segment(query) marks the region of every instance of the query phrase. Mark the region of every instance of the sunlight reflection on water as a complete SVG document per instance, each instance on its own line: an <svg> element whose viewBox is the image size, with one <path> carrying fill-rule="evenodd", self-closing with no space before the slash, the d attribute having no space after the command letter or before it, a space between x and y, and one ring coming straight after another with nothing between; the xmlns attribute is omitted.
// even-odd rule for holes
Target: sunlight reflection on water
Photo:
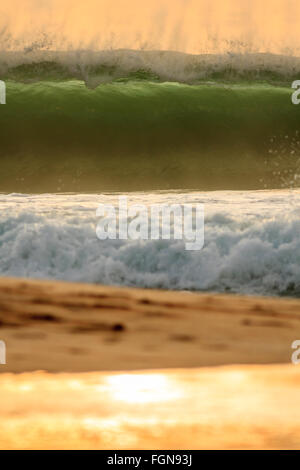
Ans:
<svg viewBox="0 0 300 470"><path fill-rule="evenodd" d="M180 449L233 448L300 448L300 409L292 404L297 403L300 377L294 366L228 366L214 368L146 371L122 373L106 373L102 372L49 374L42 372L19 374L1 374L0 379L1 400L0 405L0 448L44 449L48 448L63 449Z"/></svg>

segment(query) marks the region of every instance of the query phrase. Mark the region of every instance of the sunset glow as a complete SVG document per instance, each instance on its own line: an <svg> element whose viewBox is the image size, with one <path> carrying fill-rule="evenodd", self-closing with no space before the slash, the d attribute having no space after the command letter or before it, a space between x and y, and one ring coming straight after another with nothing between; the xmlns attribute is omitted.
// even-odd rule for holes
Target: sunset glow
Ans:
<svg viewBox="0 0 300 470"><path fill-rule="evenodd" d="M0 49L21 49L26 47L67 50L72 49L116 49L120 48L174 50L191 53L215 53L241 51L299 54L300 46L299 31L300 6L298 0L268 0L264 2L257 0L229 0L225 2L221 0L125 0L88 0L81 2L70 0L12 0L0 6Z"/></svg>

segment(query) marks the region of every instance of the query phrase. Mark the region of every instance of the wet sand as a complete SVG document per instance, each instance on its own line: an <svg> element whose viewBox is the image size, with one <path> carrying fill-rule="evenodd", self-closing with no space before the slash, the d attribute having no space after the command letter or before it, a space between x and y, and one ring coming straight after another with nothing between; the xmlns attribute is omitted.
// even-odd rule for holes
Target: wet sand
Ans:
<svg viewBox="0 0 300 470"><path fill-rule="evenodd" d="M300 300L293 300L206 294L197 294L121 288L57 282L20 280L0 278L0 339L7 343L7 366L1 366L1 372L20 372L40 370L51 372L83 372L99 370L132 370L154 368L179 368L209 366L229 364L266 364L291 362L291 343L300 338Z"/></svg>
<svg viewBox="0 0 300 470"><path fill-rule="evenodd" d="M1 278L0 283L0 340L6 341L7 365L0 365L0 449L300 449L300 408L298 404L300 381L300 366L291 365L292 342L300 338L300 300L168 292L53 282L32 281Z"/></svg>
<svg viewBox="0 0 300 470"><path fill-rule="evenodd" d="M294 365L279 366L231 366L211 368L171 370L156 370L137 373L108 373L58 374L34 373L17 375L3 374L0 378L1 395L0 408L0 448L11 449L223 449L300 449L300 414L299 399L300 373Z"/></svg>

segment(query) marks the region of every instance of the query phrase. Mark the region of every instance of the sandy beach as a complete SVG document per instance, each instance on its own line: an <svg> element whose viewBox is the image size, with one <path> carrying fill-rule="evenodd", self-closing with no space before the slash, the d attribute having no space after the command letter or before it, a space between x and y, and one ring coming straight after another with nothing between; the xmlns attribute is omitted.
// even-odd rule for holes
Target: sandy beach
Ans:
<svg viewBox="0 0 300 470"><path fill-rule="evenodd" d="M7 349L7 365L1 365L0 449L221 449L275 449L300 448L300 416L297 404L300 376L297 366L291 364L292 342L300 337L300 301L296 300L155 291L68 283L1 278L0 283L0 339L5 341Z"/></svg>
<svg viewBox="0 0 300 470"><path fill-rule="evenodd" d="M99 373L50 374L39 372L19 375L3 374L0 378L1 395L0 412L0 449L17 449L165 449L300 449L300 413L298 403L300 380L299 372L294 365L269 366L231 366L208 368L154 370L122 373Z"/></svg>
<svg viewBox="0 0 300 470"><path fill-rule="evenodd" d="M25 372L39 370L51 372L85 372L99 370L129 370L161 368L179 368L212 366L230 364L260 364L291 363L291 343L300 338L300 301L296 300L204 294L199 294L122 288L50 281L35 281L1 278L0 283L0 337L7 345L7 365L2 366L1 372Z"/></svg>

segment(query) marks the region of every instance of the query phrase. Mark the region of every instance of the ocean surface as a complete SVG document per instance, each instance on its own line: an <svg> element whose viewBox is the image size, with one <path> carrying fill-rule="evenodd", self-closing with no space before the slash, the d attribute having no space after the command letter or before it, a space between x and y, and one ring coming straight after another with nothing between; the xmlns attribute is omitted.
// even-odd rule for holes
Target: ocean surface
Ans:
<svg viewBox="0 0 300 470"><path fill-rule="evenodd" d="M300 58L270 54L251 54L195 55L163 51L84 51L64 52L31 50L0 53L0 79L6 82L6 105L0 105L0 275L56 279L155 288L291 296L300 296L300 191L300 107L292 104L292 82L300 77ZM96 210L100 202L117 203L118 194L127 194L130 201L147 204L163 202L184 204L200 202L205 204L205 244L201 251L187 252L182 241L100 241L96 236Z"/></svg>
<svg viewBox="0 0 300 470"><path fill-rule="evenodd" d="M5 81L7 89L7 104L0 107L0 156L1 160L0 191L27 193L65 192L144 191L173 189L226 190L266 189L299 186L300 164L300 107L292 104L292 82L300 77L300 59L296 57L256 54L194 55L160 51L122 51L58 53L42 52L0 53L0 79Z"/></svg>
<svg viewBox="0 0 300 470"><path fill-rule="evenodd" d="M135 241L129 240L99 240L96 235L97 218L96 209L100 203L118 206L118 194L46 194L40 195L0 194L0 276L18 276L43 279L55 279L116 285L183 290L289 296L300 297L300 190L287 190L187 192L172 191L128 193L128 205L142 203L148 206L155 203L203 203L205 207L205 244L201 251L187 251L182 240Z"/></svg>

